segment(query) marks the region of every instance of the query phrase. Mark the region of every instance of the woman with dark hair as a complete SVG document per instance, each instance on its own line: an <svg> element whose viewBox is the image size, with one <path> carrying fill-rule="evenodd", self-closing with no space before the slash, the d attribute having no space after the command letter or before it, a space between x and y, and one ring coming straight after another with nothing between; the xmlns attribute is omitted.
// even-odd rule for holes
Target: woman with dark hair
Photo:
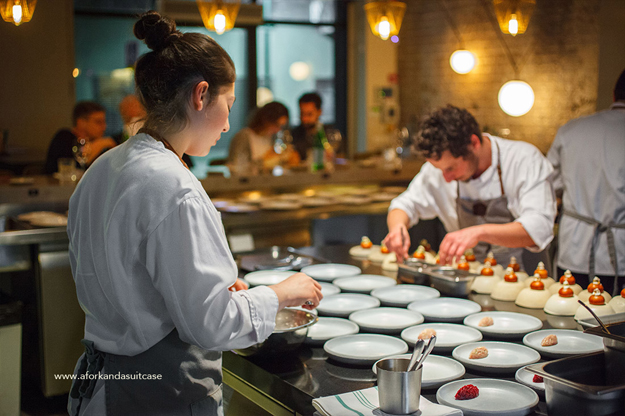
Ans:
<svg viewBox="0 0 625 416"><path fill-rule="evenodd" d="M249 346L262 341L272 333L277 312L287 306L315 307L321 298L320 286L309 277L299 272L277 285L249 289L237 277L237 268L229 249L220 216L199 182L181 160L180 155L205 156L229 127L228 116L234 101L235 68L228 54L210 37L196 33L180 33L173 21L149 11L135 24L134 34L152 50L137 61L135 77L138 95L147 112L144 126L138 134L100 157L84 175L70 201L68 232L70 243L70 260L79 302L86 314L84 352L78 362L68 404L69 414L148 415L223 415L221 392L221 351Z"/></svg>
<svg viewBox="0 0 625 416"><path fill-rule="evenodd" d="M255 174L264 168L271 168L271 164L280 160L273 148L273 136L277 133L288 123L289 115L288 109L281 103L274 101L259 108L254 112L247 126L241 130L232 138L229 149L228 166L234 173L241 174L250 173Z"/></svg>

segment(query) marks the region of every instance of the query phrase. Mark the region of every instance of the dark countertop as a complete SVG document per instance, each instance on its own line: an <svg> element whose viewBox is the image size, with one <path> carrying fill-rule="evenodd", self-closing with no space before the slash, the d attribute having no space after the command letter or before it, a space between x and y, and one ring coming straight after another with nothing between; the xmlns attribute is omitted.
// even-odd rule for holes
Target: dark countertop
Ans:
<svg viewBox="0 0 625 416"><path fill-rule="evenodd" d="M370 366L355 367L336 362L329 358L322 348L312 348L304 345L298 350L288 355L283 355L275 358L265 357L243 357L232 352L224 352L223 367L247 382L263 393L277 400L300 414L307 415L313 414L312 399L367 388L376 385L375 376ZM468 298L481 304L483 311L498 310L524 313L537 317L543 321L543 328L578 329L578 325L572 317L558 317L546 315L542 310L535 310L517 307L513 302L505 302L495 301L487 295L471 294ZM365 260L358 260L348 255L349 246L303 247L296 252L314 257L322 262L326 261L357 265L366 273L383 274L380 266ZM501 376L471 371L467 371L463 379L486 377L491 378L498 378L514 381L514 373ZM539 403L531 415L546 415L546 404L542 394ZM421 393L430 401L436 402L436 390L425 390ZM521 338L511 342L522 343ZM485 336L483 340L492 340Z"/></svg>

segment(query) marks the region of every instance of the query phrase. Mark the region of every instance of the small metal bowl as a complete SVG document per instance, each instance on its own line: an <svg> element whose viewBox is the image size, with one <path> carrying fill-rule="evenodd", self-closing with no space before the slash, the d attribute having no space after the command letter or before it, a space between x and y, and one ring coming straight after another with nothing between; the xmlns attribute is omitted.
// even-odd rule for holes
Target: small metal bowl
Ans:
<svg viewBox="0 0 625 416"><path fill-rule="evenodd" d="M239 349L235 352L242 356L261 355L275 355L294 350L300 347L307 336L308 328L317 322L318 318L315 314L299 309L284 309L277 313L275 329L272 334L264 341L244 349Z"/></svg>

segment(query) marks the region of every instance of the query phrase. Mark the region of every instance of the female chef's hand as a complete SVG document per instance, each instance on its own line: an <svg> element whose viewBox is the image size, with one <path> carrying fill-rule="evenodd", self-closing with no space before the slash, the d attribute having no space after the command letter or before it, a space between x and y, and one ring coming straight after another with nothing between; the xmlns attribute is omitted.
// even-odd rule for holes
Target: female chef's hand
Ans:
<svg viewBox="0 0 625 416"><path fill-rule="evenodd" d="M383 243L385 244L389 251L395 253L397 257L397 262L399 263L403 262L404 259L408 257L408 250L410 246L410 238L406 226L403 224L399 224L389 231L388 235L384 238Z"/></svg>
<svg viewBox="0 0 625 416"><path fill-rule="evenodd" d="M311 310L315 308L323 297L321 293L321 286L315 280L303 273L296 273L285 280L275 285L267 286L276 292L279 302L279 311L286 307L300 306Z"/></svg>
<svg viewBox="0 0 625 416"><path fill-rule="evenodd" d="M230 287L229 288L230 291L234 291L234 292L242 290L246 290L248 289L248 285L242 280L237 278L236 282Z"/></svg>
<svg viewBox="0 0 625 416"><path fill-rule="evenodd" d="M473 226L446 234L439 248L440 262L441 265L448 264L453 262L454 257L458 259L470 248L474 247L478 244L480 236L480 226Z"/></svg>

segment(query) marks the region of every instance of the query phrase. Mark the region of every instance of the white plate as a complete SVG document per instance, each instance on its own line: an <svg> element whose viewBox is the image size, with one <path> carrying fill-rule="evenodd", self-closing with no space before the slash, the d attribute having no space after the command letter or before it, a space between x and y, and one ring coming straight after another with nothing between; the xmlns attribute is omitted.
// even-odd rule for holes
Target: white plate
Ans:
<svg viewBox="0 0 625 416"><path fill-rule="evenodd" d="M244 276L244 280L248 283L250 287L256 286L267 285L273 285L281 282L297 272L293 271L267 270L260 271L256 271L248 273Z"/></svg>
<svg viewBox="0 0 625 416"><path fill-rule="evenodd" d="M480 371L490 373L509 373L514 372L519 368L536 362L540 360L540 354L531 348L521 345L507 342L487 341L482 341L461 345L455 348L452 353L453 358L464 364L467 369ZM469 359L470 352L477 347L484 347L488 349L488 356L480 359Z"/></svg>
<svg viewBox="0 0 625 416"><path fill-rule="evenodd" d="M465 299L445 297L431 299L413 302L408 305L408 309L420 312L428 321L443 322L461 322L467 316L481 311L481 307L478 303Z"/></svg>
<svg viewBox="0 0 625 416"><path fill-rule="evenodd" d="M541 320L535 317L526 314L510 312L489 311L473 314L468 316L464 319L463 323L468 326L479 330L485 335L501 338L519 338L528 333L534 331L541 329L543 325ZM491 317L493 320L493 325L481 328L478 324L483 317Z"/></svg>
<svg viewBox="0 0 625 416"><path fill-rule="evenodd" d="M368 295L358 294L341 294L343 293L325 297L322 299L317 308L321 315L326 315L347 318L352 313L359 310L378 307L380 303L378 299Z"/></svg>
<svg viewBox="0 0 625 416"><path fill-rule="evenodd" d="M523 416L531 413L533 407L539 403L539 396L531 389L515 382L498 379L478 378L480 379L464 379L451 382L443 386L437 391L436 398L438 403L463 410L464 416L482 416L486 415L497 416ZM478 397L468 400L456 400L455 395L460 388L469 384L475 385L480 391Z"/></svg>
<svg viewBox="0 0 625 416"><path fill-rule="evenodd" d="M586 334L580 331L563 329L546 329L527 334L523 339L524 344L538 351L542 356L550 358L561 358L581 354L587 354L595 352L603 351L604 347L602 338L598 336L590 334ZM556 345L545 347L541 346L541 342L546 336L551 334L556 335L558 342Z"/></svg>
<svg viewBox="0 0 625 416"><path fill-rule="evenodd" d="M354 265L329 263L327 264L318 264L304 267L300 271L317 280L322 281L332 281L336 278L354 276L361 274L361 269Z"/></svg>
<svg viewBox="0 0 625 416"><path fill-rule="evenodd" d="M217 207L219 210L231 213L245 213L257 211L260 209L256 206L248 204L229 204L224 207L221 208Z"/></svg>
<svg viewBox="0 0 625 416"><path fill-rule="evenodd" d="M301 200L301 201L304 207L314 207L325 206L335 204L335 203L334 199L329 198L317 197L308 197Z"/></svg>
<svg viewBox="0 0 625 416"><path fill-rule="evenodd" d="M323 282L318 282L320 285L322 294L324 297L340 293L341 289L331 283Z"/></svg>
<svg viewBox="0 0 625 416"><path fill-rule="evenodd" d="M379 245L372 245L372 247L368 248L363 248L362 246L358 245L354 246L349 249L349 254L354 257L361 258L367 258L371 255L375 253L380 253L381 251L381 246Z"/></svg>
<svg viewBox="0 0 625 416"><path fill-rule="evenodd" d="M460 378L464 375L466 370L462 364L451 358L437 355L429 355L423 363L422 380L421 388L426 389L432 389L437 388L446 383ZM386 358L403 358L410 359L412 354L408 353ZM377 375L377 360L372 367L373 372Z"/></svg>
<svg viewBox="0 0 625 416"><path fill-rule="evenodd" d="M370 293L371 295L379 299L384 306L406 307L410 303L414 301L418 301L440 297L440 292L436 289L427 286L406 284L402 284L390 287L376 289Z"/></svg>
<svg viewBox="0 0 625 416"><path fill-rule="evenodd" d="M398 195L395 193L382 192L378 192L370 195L371 199L375 202L385 202L390 201L396 197Z"/></svg>
<svg viewBox="0 0 625 416"><path fill-rule="evenodd" d="M397 281L395 279L388 277L379 275L367 274L363 274L355 276L339 278L333 281L333 284L340 288L343 292L347 292L369 294L376 289L389 287L397 285Z"/></svg>
<svg viewBox="0 0 625 416"><path fill-rule="evenodd" d="M319 345L330 339L341 336L355 334L359 332L359 328L357 324L344 318L320 317L317 322L309 328L305 342L305 343L313 345Z"/></svg>
<svg viewBox="0 0 625 416"><path fill-rule="evenodd" d="M67 216L55 212L43 211L36 211L18 215L17 218L20 220L29 222L32 225L42 227L58 227L67 226Z"/></svg>
<svg viewBox="0 0 625 416"><path fill-rule="evenodd" d="M389 308L376 308L357 311L349 315L349 319L357 324L363 331L387 334L398 334L404 329L411 326L417 325L423 322L424 318L420 313L404 309L388 307Z"/></svg>
<svg viewBox="0 0 625 416"><path fill-rule="evenodd" d="M347 364L364 365L371 365L380 359L393 355L402 354L408 352L408 345L402 340L388 335L370 334L354 334L331 339L324 344L324 349L329 356L336 360Z"/></svg>
<svg viewBox="0 0 625 416"><path fill-rule="evenodd" d="M516 381L529 387L536 391L544 393L545 391L545 387L544 382L537 383L533 382L534 373L527 370L526 367L522 367L515 373L515 377Z"/></svg>
<svg viewBox="0 0 625 416"><path fill-rule="evenodd" d="M444 323L428 323L407 328L401 332L401 336L409 345L414 346L418 339L419 334L427 328L436 330L437 339L433 351L437 353L449 353L455 348L460 345L471 342L482 341L482 333L472 328L463 325Z"/></svg>
<svg viewBox="0 0 625 416"><path fill-rule="evenodd" d="M278 211L287 210L296 210L302 208L303 205L300 202L288 200L274 200L272 201L268 201L260 203L260 208L266 210L280 210Z"/></svg>

